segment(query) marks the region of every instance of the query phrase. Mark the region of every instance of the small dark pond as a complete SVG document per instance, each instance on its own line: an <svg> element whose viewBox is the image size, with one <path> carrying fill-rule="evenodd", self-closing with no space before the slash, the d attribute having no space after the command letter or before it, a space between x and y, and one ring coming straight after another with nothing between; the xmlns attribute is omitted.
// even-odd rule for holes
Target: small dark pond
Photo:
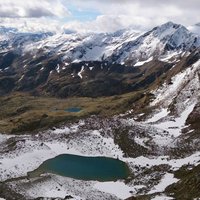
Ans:
<svg viewBox="0 0 200 200"><path fill-rule="evenodd" d="M66 112L72 112L77 113L75 112L79 112L83 109L76 107L73 107L65 109Z"/></svg>

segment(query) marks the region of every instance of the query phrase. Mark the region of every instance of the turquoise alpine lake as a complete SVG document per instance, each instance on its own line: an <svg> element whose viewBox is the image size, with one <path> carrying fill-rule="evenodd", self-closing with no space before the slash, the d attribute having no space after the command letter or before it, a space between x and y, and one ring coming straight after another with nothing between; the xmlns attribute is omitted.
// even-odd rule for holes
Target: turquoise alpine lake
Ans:
<svg viewBox="0 0 200 200"><path fill-rule="evenodd" d="M29 178L30 177L35 177L45 173L49 173L56 174L61 176L70 177L75 179L86 180L109 181L115 181L121 179L126 179L129 175L130 172L128 167L126 163L117 159L110 158L104 157L87 157L68 154L63 154L54 158L47 160L40 165L37 169L33 171L28 173Z"/></svg>
<svg viewBox="0 0 200 200"><path fill-rule="evenodd" d="M72 112L77 113L75 112L79 112L83 109L77 107L73 107L71 108L65 109L66 112Z"/></svg>

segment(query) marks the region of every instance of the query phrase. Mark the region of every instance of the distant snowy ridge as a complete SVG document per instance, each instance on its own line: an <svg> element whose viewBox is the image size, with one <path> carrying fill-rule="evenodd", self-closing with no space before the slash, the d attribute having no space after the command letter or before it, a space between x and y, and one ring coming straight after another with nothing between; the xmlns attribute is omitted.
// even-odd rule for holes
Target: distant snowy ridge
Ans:
<svg viewBox="0 0 200 200"><path fill-rule="evenodd" d="M37 46L41 50L45 44L46 51L51 52L53 48L58 54L63 55L63 59L76 62L85 61L97 61L105 60L110 62L114 62L124 64L129 64L133 65L138 62L147 60L151 58L158 58L167 55L171 52L179 52L179 54L189 51L200 46L200 37L197 35L192 33L183 26L169 22L167 23L155 28L148 32L143 34L136 33L131 30L125 30L111 34L97 34L81 35L77 34L67 35L57 35L52 38L51 37L41 42L39 41ZM30 46L26 49L32 49Z"/></svg>
<svg viewBox="0 0 200 200"><path fill-rule="evenodd" d="M24 52L30 52L34 54L43 52L48 55L57 55L61 56L62 60L68 63L86 61L105 61L135 66L134 65L139 62L143 62L151 58L158 58L168 60L176 53L181 54L181 53L191 51L200 46L200 35L190 32L188 29L181 25L176 24L172 22L169 22L157 27L145 33L134 32L136 31L131 29L126 29L112 33L80 33L72 32L67 34L64 32L55 34L51 33L20 33L18 30L10 28L0 27L0 47L5 49L10 47L19 48Z"/></svg>

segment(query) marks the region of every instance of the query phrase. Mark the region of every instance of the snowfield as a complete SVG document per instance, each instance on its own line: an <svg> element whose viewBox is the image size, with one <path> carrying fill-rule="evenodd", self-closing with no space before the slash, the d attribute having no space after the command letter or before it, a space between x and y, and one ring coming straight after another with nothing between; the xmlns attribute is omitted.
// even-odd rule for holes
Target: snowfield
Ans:
<svg viewBox="0 0 200 200"><path fill-rule="evenodd" d="M159 192L163 192L167 186L168 186L176 182L178 182L178 179L174 178L174 175L172 174L166 173L159 184L154 187L153 190L152 190L148 193L151 194Z"/></svg>

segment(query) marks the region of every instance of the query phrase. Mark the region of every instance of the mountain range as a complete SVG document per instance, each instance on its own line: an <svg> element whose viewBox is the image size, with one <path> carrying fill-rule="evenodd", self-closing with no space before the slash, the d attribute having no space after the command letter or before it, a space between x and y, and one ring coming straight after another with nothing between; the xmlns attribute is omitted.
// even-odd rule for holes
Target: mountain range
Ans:
<svg viewBox="0 0 200 200"><path fill-rule="evenodd" d="M154 77L162 75L162 71L166 72L174 65L180 63L187 58L191 60L193 55L200 45L200 36L187 30L184 26L169 22L144 33L136 32L130 29L122 30L112 33L99 34L89 33L85 34L71 33L63 33L59 34L47 33L20 33L17 29L1 27L0 30L1 35L0 40L0 94L6 94L13 91L26 91L38 94L63 97L72 96L108 96L132 91L140 88L152 83L156 78ZM115 84L119 85L117 91L115 91ZM103 89L108 87L108 91ZM160 65L164 67L155 67Z"/></svg>
<svg viewBox="0 0 200 200"><path fill-rule="evenodd" d="M199 123L200 115L200 35L198 31L198 23L192 30L171 21L146 32L138 32L130 28L111 33L80 33L67 31L55 34L50 32L30 33L21 32L14 28L0 27L0 133L0 187L0 196L9 200L20 199L69 199L122 199L115 186L123 186L123 197L133 200L177 199L181 200L200 199L200 152L199 139L200 127ZM27 176L27 172L35 169L48 158L65 153L73 153L82 155L105 156L120 159L127 163L131 172L129 177L125 181L109 182L114 189L108 187L102 183L73 180L52 174L44 174L39 177L32 178ZM69 109L78 111L70 113ZM54 192L50 193L50 187Z"/></svg>

